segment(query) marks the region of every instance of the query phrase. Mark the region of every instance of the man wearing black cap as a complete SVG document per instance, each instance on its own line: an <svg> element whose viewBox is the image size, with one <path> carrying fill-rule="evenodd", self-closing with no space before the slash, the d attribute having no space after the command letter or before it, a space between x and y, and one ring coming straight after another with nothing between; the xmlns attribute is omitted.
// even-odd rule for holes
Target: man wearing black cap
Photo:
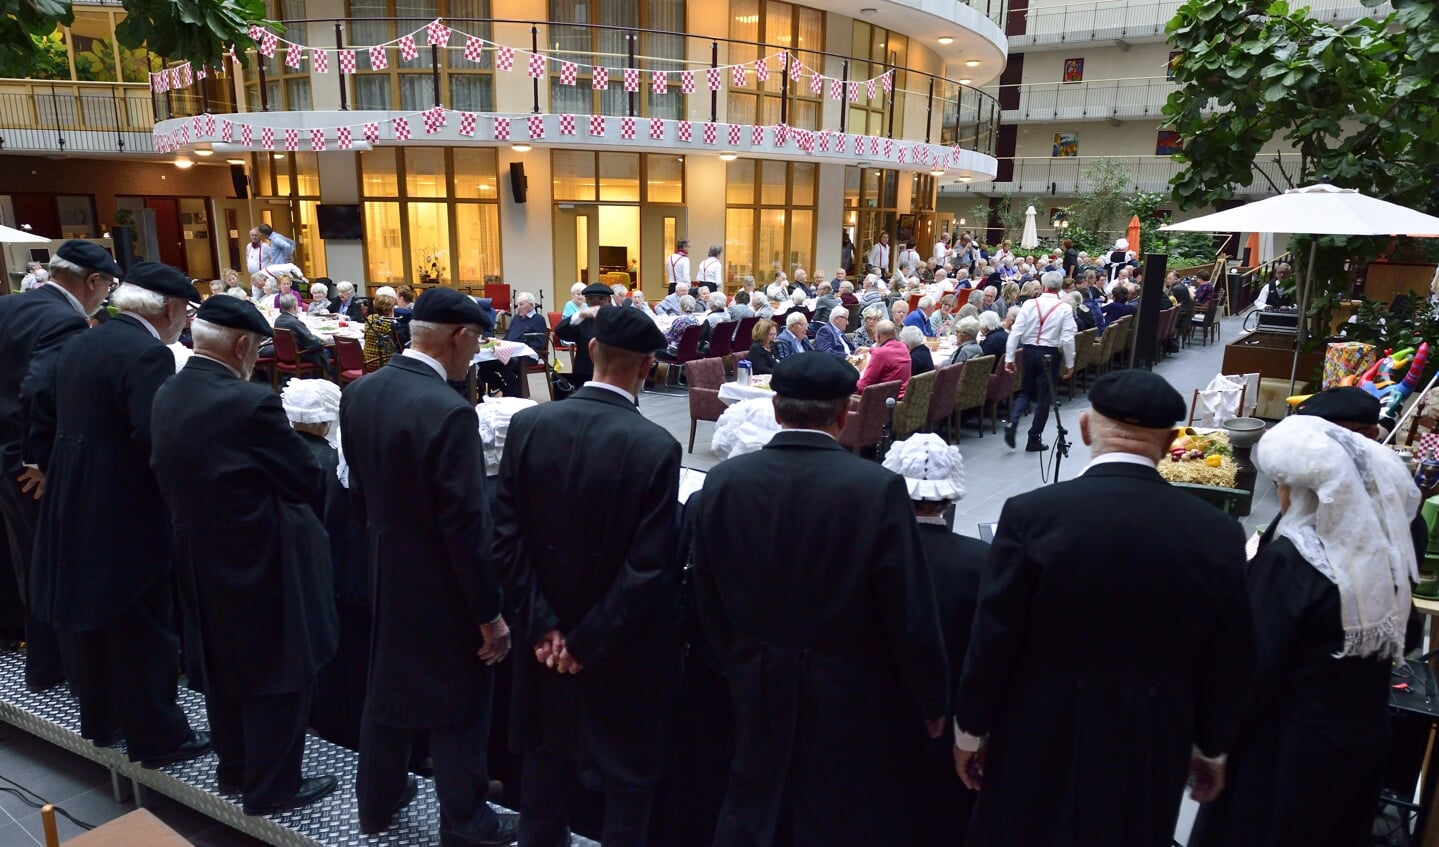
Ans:
<svg viewBox="0 0 1439 847"><path fill-rule="evenodd" d="M200 307L192 326L194 356L155 394L151 426L152 466L171 519L177 581L189 639L195 640L204 683L212 742L218 758L217 779L222 794L242 793L245 814L264 815L306 805L332 793L338 782L333 775L305 778L301 772L309 704L318 670L335 654L338 638L328 541L321 519L325 494L317 461L291 427L278 395L250 381L260 345L273 331L252 303L229 297L211 297ZM197 440L196 433L233 432L232 437Z"/></svg>
<svg viewBox="0 0 1439 847"><path fill-rule="evenodd" d="M496 664L509 652L509 637L492 550L492 531L485 492L484 461L474 410L445 381L463 379L491 318L477 303L452 288L431 288L418 298L410 324L412 345L382 368L346 389L340 404L341 431L356 519L368 529L375 584L371 668L360 733L357 793L362 832L380 832L416 794L416 782L407 772L414 733L428 732L441 816L441 843L449 847L508 844L515 839L515 821L500 819L486 803L489 781L486 753ZM391 496L397 481L405 487L406 509L396 510Z"/></svg>
<svg viewBox="0 0 1439 847"><path fill-rule="evenodd" d="M578 310L567 320L560 323L556 330L556 337L564 342L574 344L572 357L573 365L573 387L578 388L593 378L594 364L591 358L589 343L595 336L594 320L600 308L612 305L613 291L607 286L597 283L587 286L582 292L586 302L586 308Z"/></svg>
<svg viewBox="0 0 1439 847"><path fill-rule="evenodd" d="M101 745L114 744L122 731L130 759L154 767L195 758L210 750L208 734L193 732L177 703L174 658L180 648L174 625L169 516L151 468L151 408L157 390L175 374L175 359L167 345L176 341L199 294L182 271L147 261L133 266L110 298L119 316L67 343L35 401L55 427L35 437L37 463L46 475L48 494L41 503L29 598L33 614L74 640L82 735Z"/></svg>
<svg viewBox="0 0 1439 847"><path fill-rule="evenodd" d="M709 473L691 522L694 532L693 575L700 616L723 663L735 709L735 757L714 843L718 847L761 844L914 844L913 781L924 765L927 741L944 732L950 697L947 665L931 573L924 560L918 528L904 478L847 452L837 443L859 375L843 360L818 351L783 358L772 375L775 415L782 428L763 450L723 462ZM793 522L792 507L798 502L815 515L849 514L863 502L864 518L844 525Z"/></svg>
<svg viewBox="0 0 1439 847"><path fill-rule="evenodd" d="M679 657L673 627L678 584L675 553L680 447L671 435L639 414L635 399L665 340L651 318L638 310L606 306L587 319L595 334L588 344L595 366L594 378L563 404L544 404L518 413L510 420L496 499L496 551L508 597L517 610L511 746L525 755L519 840L528 847L556 847L569 844L568 825L580 786L607 794L602 843L609 847L645 845L655 786L669 760L670 712ZM584 521L557 533L552 522L552 491L538 479L561 487L570 501L583 504Z"/></svg>
<svg viewBox="0 0 1439 847"><path fill-rule="evenodd" d="M64 242L50 262L50 281L23 295L0 298L0 503L22 600L26 596L39 504L44 488L44 476L36 466L29 439L33 399L64 343L88 326L88 319L100 306L121 271L105 249L88 241L74 240ZM50 626L32 617L26 623L27 644L26 682L34 691L52 688L65 680L58 637Z"/></svg>
<svg viewBox="0 0 1439 847"><path fill-rule="evenodd" d="M980 794L969 837L980 844L1049 844L1162 845L1171 842L1186 780L1194 769L1194 800L1211 801L1223 787L1223 759L1235 737L1253 679L1255 637L1244 585L1244 533L1233 519L1165 482L1154 467L1165 455L1187 404L1163 378L1136 368L1104 375L1089 390L1093 410L1080 415L1080 430L1094 457L1079 478L1013 497L1005 505L981 580L979 604L958 690L954 760L962 780ZM1058 503L1124 503L1139 515L1130 532L1112 535L1103 546L1092 544L1093 522L1065 515Z"/></svg>

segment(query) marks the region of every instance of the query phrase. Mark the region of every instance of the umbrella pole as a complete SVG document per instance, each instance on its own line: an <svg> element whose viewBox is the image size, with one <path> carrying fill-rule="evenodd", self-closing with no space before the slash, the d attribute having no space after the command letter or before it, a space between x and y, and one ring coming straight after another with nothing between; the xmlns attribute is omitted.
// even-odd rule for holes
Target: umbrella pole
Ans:
<svg viewBox="0 0 1439 847"><path fill-rule="evenodd" d="M1292 362L1289 393L1292 397L1295 392L1298 359L1307 335L1307 305L1308 295L1312 285L1317 247L1317 236L1311 235L1311 246L1307 271L1307 280L1299 291L1297 323L1296 330L1296 345Z"/></svg>

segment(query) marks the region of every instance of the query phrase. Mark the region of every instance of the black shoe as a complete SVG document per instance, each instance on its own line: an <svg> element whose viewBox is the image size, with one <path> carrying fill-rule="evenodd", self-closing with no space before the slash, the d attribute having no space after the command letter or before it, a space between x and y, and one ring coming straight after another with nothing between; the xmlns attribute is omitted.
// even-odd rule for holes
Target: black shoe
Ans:
<svg viewBox="0 0 1439 847"><path fill-rule="evenodd" d="M333 793L338 785L338 779L331 774L319 777L304 778L298 791L287 801L263 807L255 807L245 804L243 811L248 816L266 816L307 806Z"/></svg>
<svg viewBox="0 0 1439 847"><path fill-rule="evenodd" d="M518 834L518 816L501 816L495 834L475 839L471 842L478 847L505 847L516 842Z"/></svg>
<svg viewBox="0 0 1439 847"><path fill-rule="evenodd" d="M217 791L222 795L233 795L243 793L244 782L243 773L238 779L229 779L221 776L217 768Z"/></svg>
<svg viewBox="0 0 1439 847"><path fill-rule="evenodd" d="M31 693L41 693L55 689L59 687L65 683L65 678L62 676L57 678L37 681L31 681L27 679L27 687Z"/></svg>
<svg viewBox="0 0 1439 847"><path fill-rule="evenodd" d="M115 748L124 742L124 736L122 731L117 729L102 738L94 739L89 739L94 746L101 748Z"/></svg>
<svg viewBox="0 0 1439 847"><path fill-rule="evenodd" d="M417 794L418 783L415 777L409 776L406 787L398 801L383 820L366 821L363 817L360 821L360 829L363 834L370 835L379 833L389 828L393 822L393 817L413 801Z"/></svg>
<svg viewBox="0 0 1439 847"><path fill-rule="evenodd" d="M149 769L153 769L189 761L208 754L211 750L210 736L208 732L200 731L194 731L189 738L167 754L142 760L142 766Z"/></svg>
<svg viewBox="0 0 1439 847"><path fill-rule="evenodd" d="M1038 441L1031 441L1027 443L1025 450L1027 452L1043 452L1049 449L1048 445Z"/></svg>
<svg viewBox="0 0 1439 847"><path fill-rule="evenodd" d="M1016 448L1016 439L1017 423L1011 422L1005 426L1003 436L1006 445L1011 449Z"/></svg>

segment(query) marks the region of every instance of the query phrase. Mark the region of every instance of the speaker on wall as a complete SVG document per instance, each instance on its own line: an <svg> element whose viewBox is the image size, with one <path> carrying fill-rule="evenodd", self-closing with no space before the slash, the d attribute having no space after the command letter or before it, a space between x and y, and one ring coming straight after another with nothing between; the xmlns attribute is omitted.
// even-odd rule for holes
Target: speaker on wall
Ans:
<svg viewBox="0 0 1439 847"><path fill-rule="evenodd" d="M248 182L243 165L230 165L230 172L235 193L236 198L241 199L248 199Z"/></svg>
<svg viewBox="0 0 1439 847"><path fill-rule="evenodd" d="M509 164L512 195L515 203L525 203L527 198L527 180L524 173L523 162L513 162Z"/></svg>

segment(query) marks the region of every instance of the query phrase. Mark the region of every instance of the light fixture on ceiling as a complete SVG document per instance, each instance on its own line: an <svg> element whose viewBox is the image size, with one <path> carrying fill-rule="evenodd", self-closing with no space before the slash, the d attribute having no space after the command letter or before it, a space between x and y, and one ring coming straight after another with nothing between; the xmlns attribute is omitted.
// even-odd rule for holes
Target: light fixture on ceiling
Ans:
<svg viewBox="0 0 1439 847"><path fill-rule="evenodd" d="M245 160L238 158L230 158L226 160L227 164L232 165L245 165Z"/></svg>
<svg viewBox="0 0 1439 847"><path fill-rule="evenodd" d="M977 67L980 63L979 61L974 59L970 59L965 62L965 65L972 68Z"/></svg>
<svg viewBox="0 0 1439 847"><path fill-rule="evenodd" d="M742 15L734 17L736 22L742 24L755 24L759 22L759 17L756 13L751 15Z"/></svg>
<svg viewBox="0 0 1439 847"><path fill-rule="evenodd" d="M959 181L963 183L969 183L972 178L968 176L959 176Z"/></svg>
<svg viewBox="0 0 1439 847"><path fill-rule="evenodd" d="M954 42L954 38L950 36L942 36L937 39L939 44L947 46Z"/></svg>
<svg viewBox="0 0 1439 847"><path fill-rule="evenodd" d="M961 78L957 81L963 85L969 85L972 83L972 79L968 78Z"/></svg>
<svg viewBox="0 0 1439 847"><path fill-rule="evenodd" d="M526 153L532 150L532 145L522 143L518 143L511 146L512 151L520 153Z"/></svg>
<svg viewBox="0 0 1439 847"><path fill-rule="evenodd" d="M862 15L870 16L877 15L879 9L872 7L865 7L860 10Z"/></svg>
<svg viewBox="0 0 1439 847"><path fill-rule="evenodd" d="M190 168L195 164L194 161L186 157L178 157L174 160L174 164L177 168L186 169Z"/></svg>
<svg viewBox="0 0 1439 847"><path fill-rule="evenodd" d="M209 157L214 155L214 151L209 148L198 148L193 151L194 155L202 157Z"/></svg>
<svg viewBox="0 0 1439 847"><path fill-rule="evenodd" d="M966 219L962 217L958 219L958 223L961 227L966 225Z"/></svg>
<svg viewBox="0 0 1439 847"><path fill-rule="evenodd" d="M272 159L281 160L285 159L285 154L278 152L272 155Z"/></svg>
<svg viewBox="0 0 1439 847"><path fill-rule="evenodd" d="M738 157L736 153L727 151L719 154L719 160L726 162L730 162L735 161Z"/></svg>
<svg viewBox="0 0 1439 847"><path fill-rule="evenodd" d="M930 172L930 175L934 177L942 177L945 173L943 169L936 168Z"/></svg>

